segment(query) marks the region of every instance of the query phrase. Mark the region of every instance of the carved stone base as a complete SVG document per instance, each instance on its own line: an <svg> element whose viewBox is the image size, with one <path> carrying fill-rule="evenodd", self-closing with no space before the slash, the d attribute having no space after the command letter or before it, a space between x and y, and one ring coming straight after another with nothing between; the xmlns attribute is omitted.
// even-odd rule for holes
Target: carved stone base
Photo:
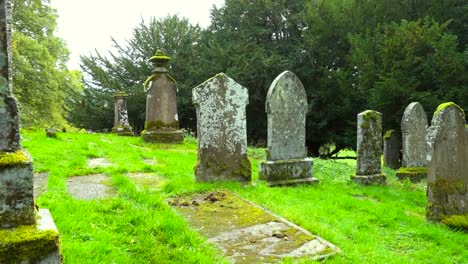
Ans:
<svg viewBox="0 0 468 264"><path fill-rule="evenodd" d="M364 185L386 185L386 175L384 174L376 174L372 175L351 175L351 180L357 183Z"/></svg>
<svg viewBox="0 0 468 264"><path fill-rule="evenodd" d="M259 179L266 181L269 186L276 186L291 185L307 183L314 183L318 182L318 179L314 178L312 170L313 164L313 160L309 158L303 159L282 160L274 161L265 161L260 164L259 175Z"/></svg>
<svg viewBox="0 0 468 264"><path fill-rule="evenodd" d="M168 143L173 143L178 144L183 143L184 137L184 133L180 130L158 130L154 131L148 130L144 130L141 134L143 138L143 140L147 142Z"/></svg>
<svg viewBox="0 0 468 264"><path fill-rule="evenodd" d="M134 136L133 130L131 126L125 125L117 126L112 128L112 132L117 134L121 136Z"/></svg>
<svg viewBox="0 0 468 264"><path fill-rule="evenodd" d="M405 179L409 179L411 182L415 183L419 182L427 177L427 168L425 167L401 167L396 173L396 177L401 181Z"/></svg>
<svg viewBox="0 0 468 264"><path fill-rule="evenodd" d="M0 263L24 263L47 264L57 264L61 262L59 234L48 209L41 209L38 213L37 225L22 226L10 229L0 229Z"/></svg>

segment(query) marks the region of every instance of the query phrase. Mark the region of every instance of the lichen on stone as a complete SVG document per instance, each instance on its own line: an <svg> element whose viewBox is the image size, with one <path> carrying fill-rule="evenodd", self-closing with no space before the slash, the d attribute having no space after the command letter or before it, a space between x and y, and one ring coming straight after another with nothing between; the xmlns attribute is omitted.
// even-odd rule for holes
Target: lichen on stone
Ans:
<svg viewBox="0 0 468 264"><path fill-rule="evenodd" d="M6 152L0 153L0 167L8 167L18 165L26 164L31 162L29 155L24 152L25 151L19 150L15 152Z"/></svg>
<svg viewBox="0 0 468 264"><path fill-rule="evenodd" d="M385 139L387 139L391 137L394 132L395 134L395 130L391 129L393 130L387 130L383 137Z"/></svg>
<svg viewBox="0 0 468 264"><path fill-rule="evenodd" d="M440 104L434 113L434 116L438 115L442 110L448 107L452 107L451 106L455 107L460 110L460 111L465 117L465 113L463 109L458 105L453 102L445 102L447 103Z"/></svg>
<svg viewBox="0 0 468 264"><path fill-rule="evenodd" d="M463 214L465 215L454 215L443 217L441 221L444 224L450 227L457 229L462 229L468 231L468 214Z"/></svg>

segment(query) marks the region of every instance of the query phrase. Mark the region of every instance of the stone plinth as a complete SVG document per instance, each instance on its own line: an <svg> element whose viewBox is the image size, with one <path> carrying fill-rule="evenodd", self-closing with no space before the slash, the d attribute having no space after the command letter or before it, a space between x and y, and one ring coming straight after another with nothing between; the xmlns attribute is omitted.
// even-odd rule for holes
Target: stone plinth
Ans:
<svg viewBox="0 0 468 264"><path fill-rule="evenodd" d="M155 56L151 57L150 60L155 66L151 76L145 81L145 87L148 87L147 91L145 130L141 132L144 141L149 142L172 143L183 143L183 132L179 128L177 109L177 100L176 96L177 92L176 83L174 79L168 74L168 71L165 67L170 58L161 51L158 50Z"/></svg>
<svg viewBox="0 0 468 264"><path fill-rule="evenodd" d="M395 130L388 130L385 134L383 138L383 143L384 149L383 151L384 155L384 164L388 167L393 169L397 169L400 168L401 164L400 156L401 152L401 138Z"/></svg>
<svg viewBox="0 0 468 264"><path fill-rule="evenodd" d="M434 114L431 126L428 131L426 140L428 149L427 160L428 167L427 176L427 195L428 201L426 209L426 216L428 220L436 221L440 221L449 225L468 230L468 198L468 128L465 127L465 115L462 109L457 105L453 103L446 103L439 106Z"/></svg>
<svg viewBox="0 0 468 264"><path fill-rule="evenodd" d="M397 176L398 179L408 179L413 182L419 181L426 177L426 163L427 165L426 156L427 152L426 145L426 134L428 125L426 114L421 104L417 102L412 102L407 107L404 112L401 123L402 137L402 168L398 169Z"/></svg>
<svg viewBox="0 0 468 264"><path fill-rule="evenodd" d="M356 175L352 175L351 178L355 182L366 185L371 184L386 184L386 176L381 171L382 141L382 115L378 112L370 110L367 110L357 115L357 154Z"/></svg>
<svg viewBox="0 0 468 264"><path fill-rule="evenodd" d="M197 181L205 182L228 181L251 182L251 164L247 156L246 107L248 103L248 90L224 74L221 73L201 84L193 89L193 101L196 107L197 113L198 161L195 166L195 176Z"/></svg>
<svg viewBox="0 0 468 264"><path fill-rule="evenodd" d="M126 103L127 94L123 93L118 93L113 96L114 98L114 127L112 128L112 132L122 136L132 136L134 135L132 127L129 124L127 108Z"/></svg>
<svg viewBox="0 0 468 264"><path fill-rule="evenodd" d="M305 124L308 105L305 90L301 82L295 74L289 71L285 71L278 76L272 83L267 94L266 105L266 110L268 118L267 161L261 163L259 179L267 181L269 186L280 185L289 185L301 183L311 183L319 181L312 176L312 167L313 163L311 159L307 157L307 151L305 145Z"/></svg>

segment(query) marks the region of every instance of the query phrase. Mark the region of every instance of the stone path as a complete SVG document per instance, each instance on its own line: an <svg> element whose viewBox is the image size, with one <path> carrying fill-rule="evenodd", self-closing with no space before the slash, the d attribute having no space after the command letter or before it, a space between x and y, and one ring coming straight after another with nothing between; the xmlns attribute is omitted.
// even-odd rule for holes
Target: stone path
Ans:
<svg viewBox="0 0 468 264"><path fill-rule="evenodd" d="M90 158L92 159L88 159L88 167L93 168L101 167L105 167L112 166L112 163L108 160L105 158Z"/></svg>
<svg viewBox="0 0 468 264"><path fill-rule="evenodd" d="M67 186L69 194L74 198L84 200L98 199L110 197L114 195L112 188L109 185L109 179L106 175L102 174L96 174L92 175L82 176L69 177L67 180Z"/></svg>
<svg viewBox="0 0 468 264"><path fill-rule="evenodd" d="M35 173L33 177L34 185L33 192L34 190L34 198L37 199L41 194L47 190L47 186L49 174L48 172L44 172L42 173Z"/></svg>
<svg viewBox="0 0 468 264"><path fill-rule="evenodd" d="M290 222L263 209L229 192L223 191L193 195L195 196L173 198L168 202L173 206L185 217L190 224L211 242L221 249L224 254L234 263L274 263L286 258L305 258L313 260L322 259L340 251L336 246Z"/></svg>
<svg viewBox="0 0 468 264"><path fill-rule="evenodd" d="M129 173L124 175L129 178L139 189L147 188L150 190L160 190L167 182L168 181L164 178L159 176L154 173Z"/></svg>

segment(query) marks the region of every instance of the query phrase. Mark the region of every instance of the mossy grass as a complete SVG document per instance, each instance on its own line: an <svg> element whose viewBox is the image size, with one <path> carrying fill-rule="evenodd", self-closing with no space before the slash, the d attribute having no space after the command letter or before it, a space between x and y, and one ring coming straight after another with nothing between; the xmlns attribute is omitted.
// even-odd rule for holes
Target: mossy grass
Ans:
<svg viewBox="0 0 468 264"><path fill-rule="evenodd" d="M35 159L34 168L36 172L49 172L48 190L35 202L41 207L50 209L60 234L64 263L228 263L219 250L207 243L206 239L192 229L182 217L165 202L168 198L189 193L198 193L225 189L254 202L295 223L340 247L343 253L327 259L327 263L432 263L464 263L468 257L467 234L442 225L429 222L425 220L426 194L426 182L414 183L396 180L394 170L384 167L383 171L387 176L387 186L363 186L350 182L349 175L355 172L355 160L328 160L314 159L314 176L320 180L319 184L269 188L265 182L258 181L258 162L265 159L264 149L248 148L248 154L251 162L254 185L247 185L236 183L196 183L193 170L197 154L197 147L195 138L187 137L182 144L172 144L146 143L138 137L120 137L114 134L89 134L65 133L58 139L45 138L42 131L23 131L23 145ZM112 185L118 194L114 197L102 200L86 201L72 199L66 192L66 177L106 172L110 176ZM136 172L152 172L168 181L160 190L140 189L124 174ZM110 167L89 169L86 164L89 157L104 157L115 165ZM284 260L284 263L315 263L309 260ZM157 164L149 165L143 161L148 158L156 160ZM345 156L355 155L351 150Z"/></svg>

